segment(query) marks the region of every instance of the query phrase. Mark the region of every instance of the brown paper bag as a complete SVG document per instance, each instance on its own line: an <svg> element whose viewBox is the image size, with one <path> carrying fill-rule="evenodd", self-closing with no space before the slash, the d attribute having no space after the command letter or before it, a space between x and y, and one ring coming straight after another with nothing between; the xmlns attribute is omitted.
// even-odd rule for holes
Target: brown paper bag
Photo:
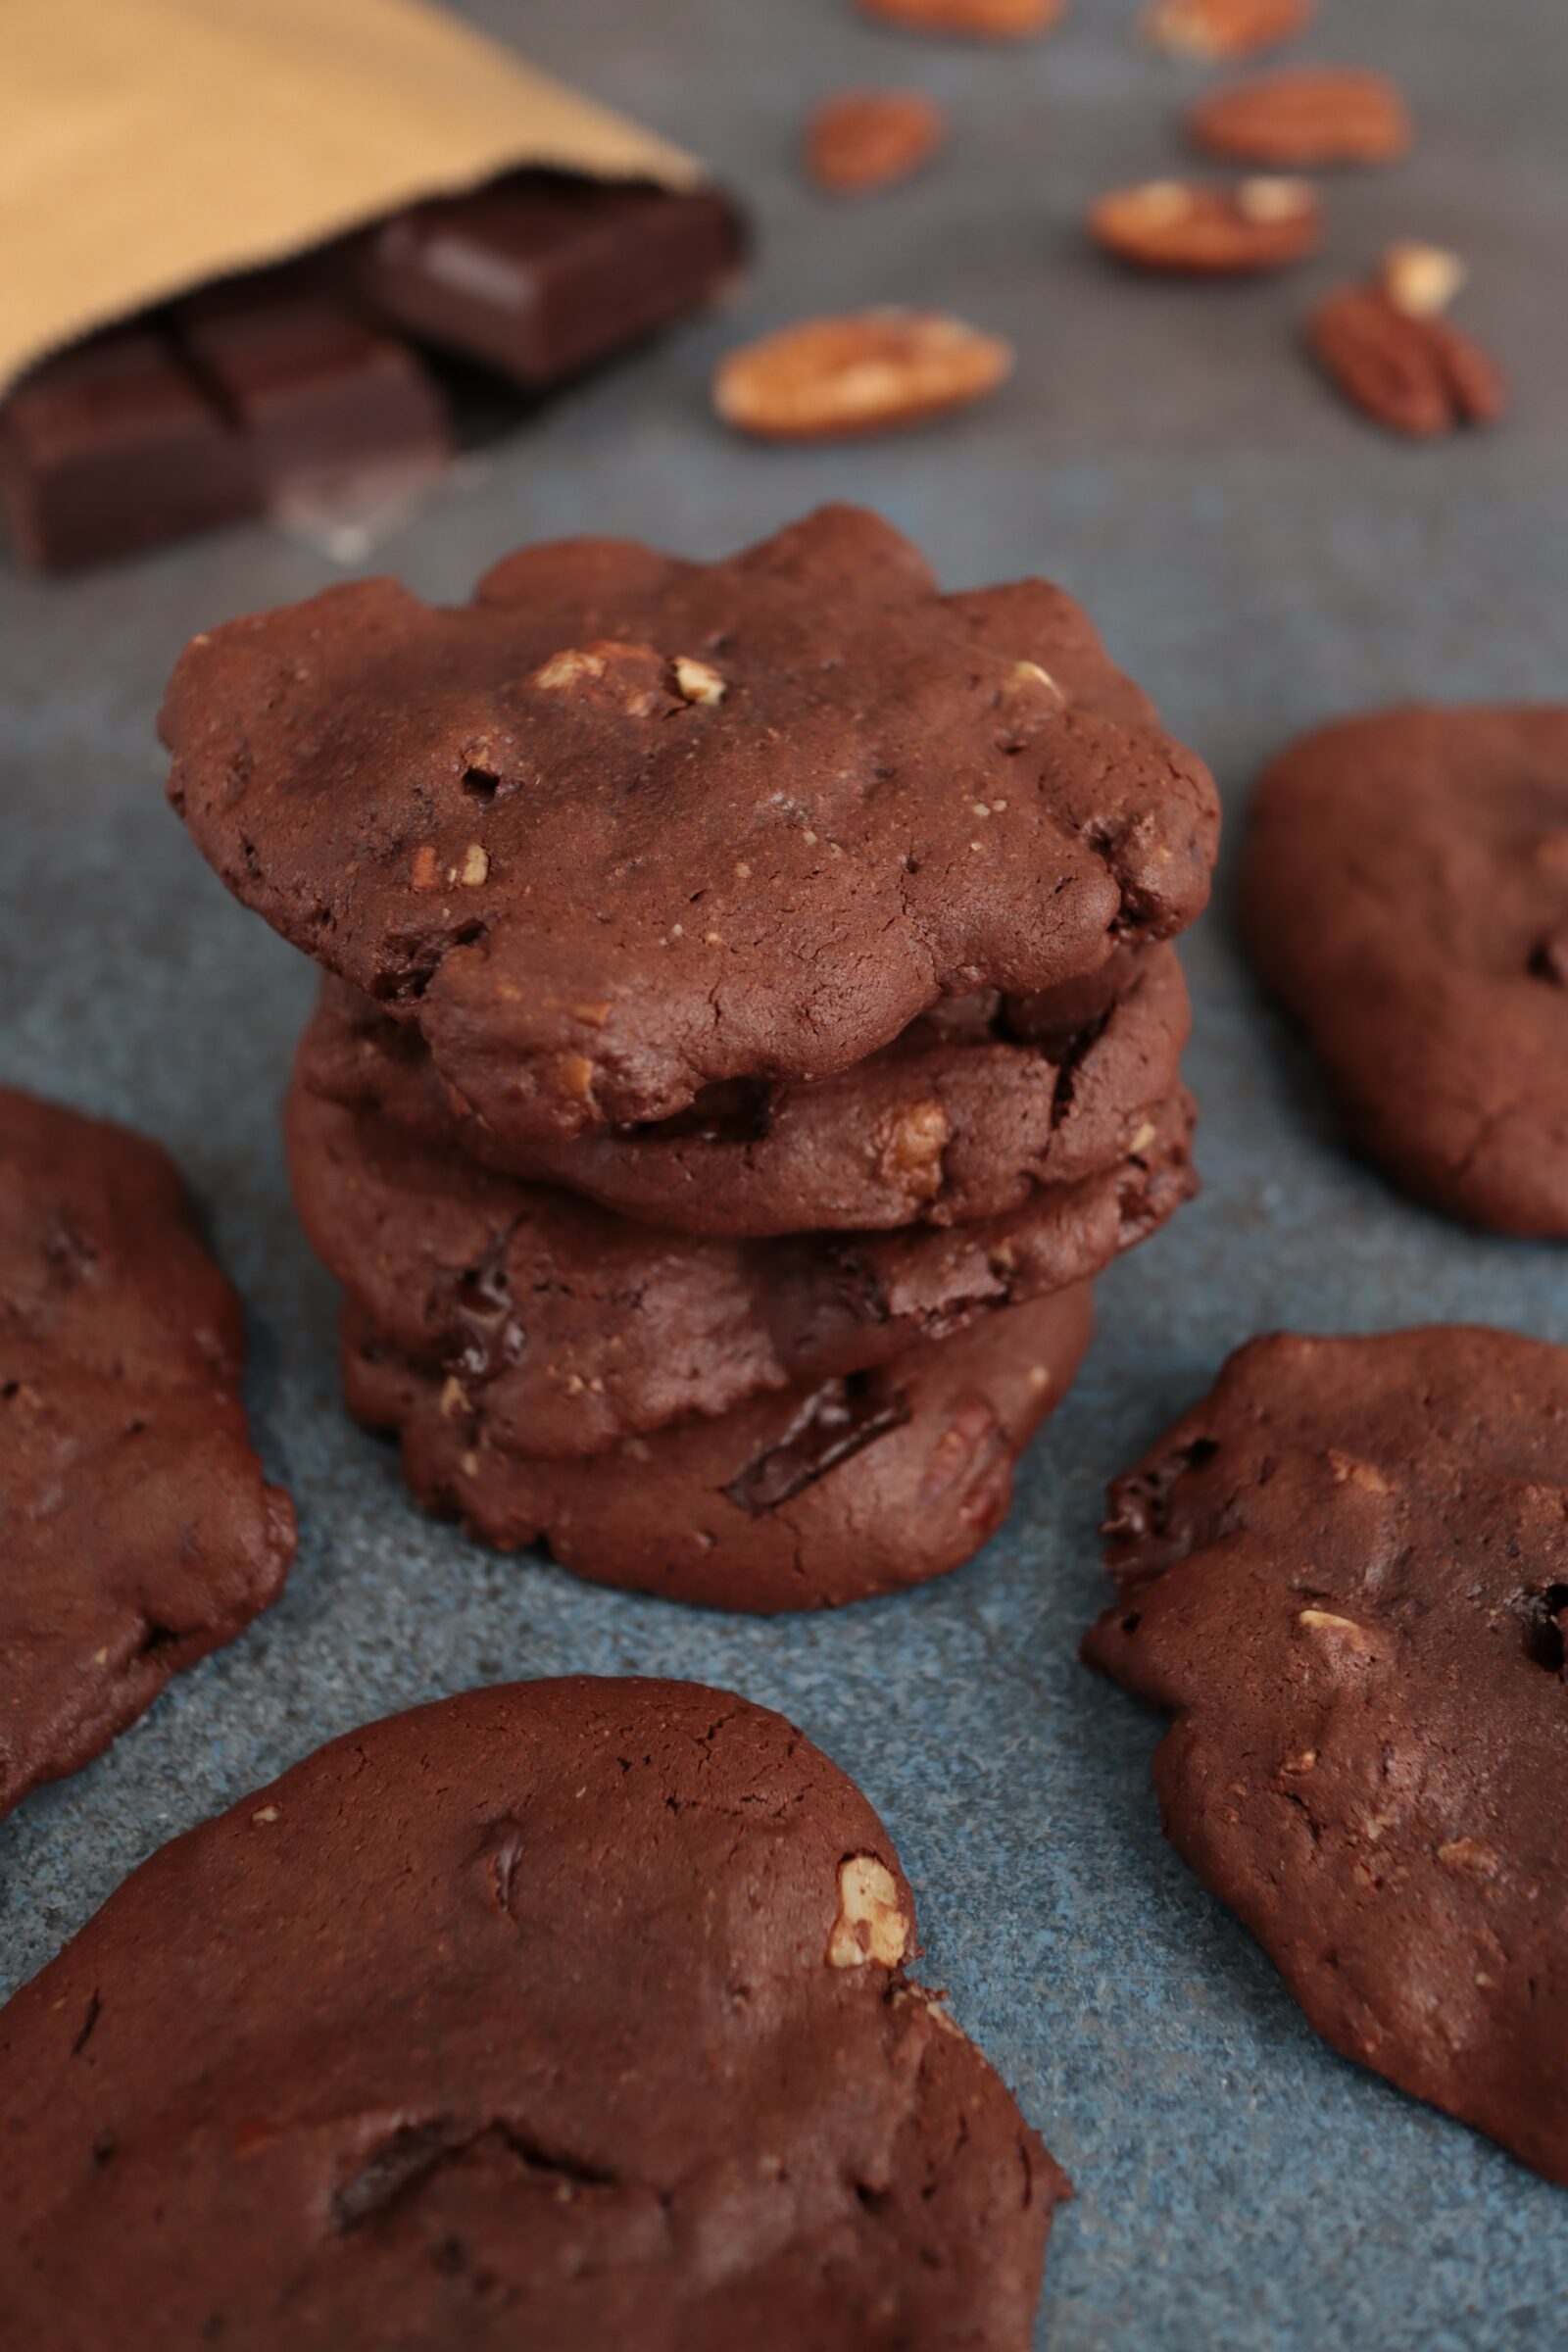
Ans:
<svg viewBox="0 0 1568 2352"><path fill-rule="evenodd" d="M0 392L35 360L85 332L217 276L282 259L422 196L460 191L523 163L690 187L704 176L695 159L551 78L421 0L4 0L0 7Z"/></svg>

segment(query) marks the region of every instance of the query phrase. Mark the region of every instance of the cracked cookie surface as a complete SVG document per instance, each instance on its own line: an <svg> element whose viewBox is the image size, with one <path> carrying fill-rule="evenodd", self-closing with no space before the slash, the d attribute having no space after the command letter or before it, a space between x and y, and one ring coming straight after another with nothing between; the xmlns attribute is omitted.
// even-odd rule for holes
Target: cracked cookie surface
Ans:
<svg viewBox="0 0 1568 2352"><path fill-rule="evenodd" d="M1218 809L1207 769L1160 728L1145 697L1110 663L1079 607L1043 581L942 597L918 552L871 514L834 507L721 564L687 564L627 541L580 540L522 551L486 575L471 606L435 611L388 580L357 582L194 639L175 669L163 711L173 802L228 887L300 947L420 1033L445 1083L507 1143L676 1114L714 1082L825 1077L864 1059L949 995L1048 990L1096 970L1122 947L1179 932L1206 903Z"/></svg>
<svg viewBox="0 0 1568 2352"><path fill-rule="evenodd" d="M1568 1790L1568 1350L1497 1330L1436 1327L1369 1338L1268 1337L1243 1348L1226 1363L1215 1389L1112 1488L1106 1559L1120 1592L1084 1645L1088 1659L1175 1719L1152 1767L1166 1833L1208 1887L1241 1914L1316 2028L1337 2049L1492 2135L1550 2179L1568 2183L1568 1915L1560 1831Z"/></svg>
<svg viewBox="0 0 1568 2352"><path fill-rule="evenodd" d="M368 1426L399 1433L404 1473L417 1499L506 1551L543 1541L559 1563L587 1579L720 1608L765 1614L839 1605L928 1582L963 1564L996 1533L1010 1507L1017 1457L1068 1389L1093 1330L1090 1287L1083 1284L980 1319L950 1338L916 1344L874 1369L759 1396L729 1412L623 1440L614 1451L572 1459L534 1459L507 1450L505 1428L491 1425L484 1392L453 1394L450 1382L399 1354L351 1302L343 1316L342 1369L348 1408Z"/></svg>
<svg viewBox="0 0 1568 2352"><path fill-rule="evenodd" d="M241 1395L244 1344L241 1303L204 1249L179 1175L161 1149L144 1138L14 1091L0 1090L0 1510L7 1553L0 1588L0 1815L41 1784L80 1768L150 1705L173 1674L238 1634L280 1592L294 1549L293 1508L280 1489L268 1486L250 1443Z"/></svg>
<svg viewBox="0 0 1568 2352"><path fill-rule="evenodd" d="M0 2143L0 2333L10 2342L121 2352L220 2341L232 2352L469 2351L725 2352L738 2341L836 2352L1026 2352L1053 2209L1068 2186L995 2072L907 1967L917 1949L912 1896L885 1829L854 1785L780 1716L697 1685L578 1678L474 1691L350 1734L151 1858L0 2016L8 2128Z"/></svg>
<svg viewBox="0 0 1568 2352"><path fill-rule="evenodd" d="M1289 749L1265 774L1255 794L1241 876L1241 917L1256 968L1305 1034L1355 1143L1401 1186L1449 1213L1504 1232L1568 1236L1568 708L1540 708L1396 709L1326 727Z"/></svg>

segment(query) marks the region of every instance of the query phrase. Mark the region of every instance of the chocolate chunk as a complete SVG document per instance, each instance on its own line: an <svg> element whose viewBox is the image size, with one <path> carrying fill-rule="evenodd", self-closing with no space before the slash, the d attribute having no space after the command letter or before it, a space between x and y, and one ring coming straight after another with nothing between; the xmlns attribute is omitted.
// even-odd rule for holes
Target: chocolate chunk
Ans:
<svg viewBox="0 0 1568 2352"><path fill-rule="evenodd" d="M1069 2187L996 2072L910 1969L917 1946L914 1899L885 1827L846 1775L781 1717L720 1690L654 1680L574 1678L484 1689L354 1732L155 1855L0 2016L0 2341L21 2352L1025 2352L1054 2211Z"/></svg>
<svg viewBox="0 0 1568 2352"><path fill-rule="evenodd" d="M903 1425L911 1411L907 1396L896 1390L877 1392L863 1375L829 1383L808 1398L786 1431L761 1453L752 1460L724 1490L726 1497L753 1516L779 1507L888 1431Z"/></svg>
<svg viewBox="0 0 1568 2352"><path fill-rule="evenodd" d="M524 170L471 193L420 203L376 227L359 250L356 278L364 298L395 326L499 369L530 389L544 389L695 308L718 290L738 266L742 249L738 215L726 199L710 188L681 193L642 183L611 184L560 173Z"/></svg>

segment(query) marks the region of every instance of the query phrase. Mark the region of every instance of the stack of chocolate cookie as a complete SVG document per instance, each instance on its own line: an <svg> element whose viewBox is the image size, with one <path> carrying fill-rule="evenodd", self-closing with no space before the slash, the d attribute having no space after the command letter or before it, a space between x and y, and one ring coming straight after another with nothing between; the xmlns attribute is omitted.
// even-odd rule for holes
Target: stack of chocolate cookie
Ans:
<svg viewBox="0 0 1568 2352"><path fill-rule="evenodd" d="M1079 609L1042 581L943 598L918 553L872 514L835 508L719 564L686 564L626 541L584 540L522 551L491 571L466 609L432 611L388 581L359 583L197 639L177 667L164 714L174 802L228 885L328 970L289 1101L290 1162L306 1231L345 1289L344 1385L359 1417L399 1431L414 1491L507 1548L539 1540L582 1575L756 1610L837 1602L923 1580L967 1558L1005 1513L1017 1452L1067 1386L1090 1334L1089 1280L1189 1195L1192 1107L1177 1075L1188 1005L1170 940L1205 903L1218 824L1211 779L1107 659Z"/></svg>

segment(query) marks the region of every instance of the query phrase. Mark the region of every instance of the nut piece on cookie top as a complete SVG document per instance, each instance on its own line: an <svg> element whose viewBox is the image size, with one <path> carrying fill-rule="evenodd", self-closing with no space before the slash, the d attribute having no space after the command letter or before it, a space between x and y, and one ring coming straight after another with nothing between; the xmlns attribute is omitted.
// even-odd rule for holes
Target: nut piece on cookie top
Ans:
<svg viewBox="0 0 1568 2352"><path fill-rule="evenodd" d="M713 564L683 562L631 542L589 538L525 549L494 567L466 608L431 609L389 579L357 582L197 637L177 663L162 713L173 803L228 887L300 947L419 1030L454 1096L506 1136L539 1137L672 1115L708 1083L739 1076L814 1077L852 1066L942 998L989 985L1029 993L1093 970L1126 943L1174 935L1203 908L1216 846L1218 808L1208 770L1164 731L1070 598L1042 581L942 597L919 552L871 513L839 506Z"/></svg>

